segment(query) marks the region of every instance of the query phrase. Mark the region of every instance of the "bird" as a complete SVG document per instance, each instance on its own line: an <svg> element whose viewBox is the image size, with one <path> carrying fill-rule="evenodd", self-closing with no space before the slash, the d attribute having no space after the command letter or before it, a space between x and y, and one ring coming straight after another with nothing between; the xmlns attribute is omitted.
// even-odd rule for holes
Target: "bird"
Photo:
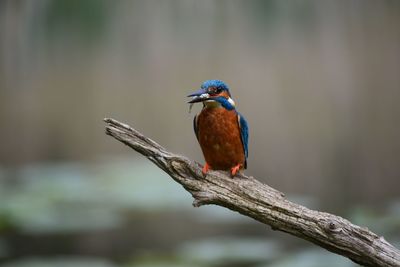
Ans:
<svg viewBox="0 0 400 267"><path fill-rule="evenodd" d="M248 148L248 139L249 135L248 124L245 118L236 109L235 103L231 97L231 93L227 84L220 80L206 80L198 90L187 96L193 98L188 102L191 106L195 103L202 103L203 107L200 113L196 115L193 120L193 126L195 134L202 151L205 161L202 171L203 175L207 174L209 170L219 170L230 171L232 178L240 171L247 168Z"/></svg>

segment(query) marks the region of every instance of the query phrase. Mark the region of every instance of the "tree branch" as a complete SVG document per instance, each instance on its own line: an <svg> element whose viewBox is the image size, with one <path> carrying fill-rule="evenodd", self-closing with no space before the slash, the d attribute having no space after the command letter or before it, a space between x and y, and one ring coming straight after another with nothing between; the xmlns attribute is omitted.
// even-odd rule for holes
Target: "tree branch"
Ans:
<svg viewBox="0 0 400 267"><path fill-rule="evenodd" d="M130 127L113 119L106 118L106 134L111 136L145 156L168 174L177 182L183 186L194 198L193 206L197 207L208 204L219 205L238 212L270 226L274 230L279 230L309 241L332 252L346 257L357 263L366 266L400 266L400 251L390 244L382 237L377 235L366 228L355 225L343 218L332 214L312 210L287 200L282 193L266 185L251 177L240 174L234 178L230 177L228 172L218 171L210 171L204 178L199 164L191 161L185 157L168 152L161 146Z"/></svg>

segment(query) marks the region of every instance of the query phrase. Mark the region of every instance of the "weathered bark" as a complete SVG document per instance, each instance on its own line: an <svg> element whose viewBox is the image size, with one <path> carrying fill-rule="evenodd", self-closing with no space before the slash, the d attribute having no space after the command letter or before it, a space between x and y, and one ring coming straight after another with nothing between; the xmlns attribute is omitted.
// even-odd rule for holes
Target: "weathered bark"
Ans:
<svg viewBox="0 0 400 267"><path fill-rule="evenodd" d="M285 198L284 194L251 177L240 174L234 178L230 177L228 172L216 171L211 171L204 177L201 171L201 166L185 157L171 153L158 144L127 125L112 119L103 119L107 123L106 133L145 156L168 174L177 182L183 186L194 198L193 206L197 207L208 204L219 205L235 211L268 225L273 229L285 232L309 241L332 252L346 257L364 266L400 266L400 251L390 244L381 236L377 235L366 228L355 225L343 218L326 212L315 211L289 201Z"/></svg>

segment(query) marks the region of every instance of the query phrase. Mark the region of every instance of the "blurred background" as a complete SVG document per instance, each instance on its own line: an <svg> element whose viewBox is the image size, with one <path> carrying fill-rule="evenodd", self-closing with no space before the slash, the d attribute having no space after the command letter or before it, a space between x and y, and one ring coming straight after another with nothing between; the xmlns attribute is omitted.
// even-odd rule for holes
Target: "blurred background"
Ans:
<svg viewBox="0 0 400 267"><path fill-rule="evenodd" d="M189 114L186 96L207 79L221 79L228 83L238 108L250 124L250 153L247 173L284 192L292 200L311 208L335 213L385 236L388 241L400 247L400 33L400 2L387 0L318 1L254 0L243 1L147 0L136 1L76 0L1 0L0 8L0 267L136 267L140 266L241 267L324 266L357 266L348 260L286 234L272 231L268 227L233 212L214 206L192 209L190 195L146 159L104 134L103 117L112 117L129 124L175 153L182 154L202 163L203 159L192 129L192 117L201 109L199 104Z"/></svg>

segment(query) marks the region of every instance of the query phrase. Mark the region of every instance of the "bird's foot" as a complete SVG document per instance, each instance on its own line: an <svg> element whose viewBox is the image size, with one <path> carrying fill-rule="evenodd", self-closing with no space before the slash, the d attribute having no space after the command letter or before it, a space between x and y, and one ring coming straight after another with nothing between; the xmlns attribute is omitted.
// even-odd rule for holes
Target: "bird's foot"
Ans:
<svg viewBox="0 0 400 267"><path fill-rule="evenodd" d="M202 170L203 175L206 176L207 173L210 169L210 167L208 163L206 162L203 167Z"/></svg>
<svg viewBox="0 0 400 267"><path fill-rule="evenodd" d="M231 169L231 176L233 177L238 173L240 169L243 165L241 164L239 164L237 165L232 168Z"/></svg>

